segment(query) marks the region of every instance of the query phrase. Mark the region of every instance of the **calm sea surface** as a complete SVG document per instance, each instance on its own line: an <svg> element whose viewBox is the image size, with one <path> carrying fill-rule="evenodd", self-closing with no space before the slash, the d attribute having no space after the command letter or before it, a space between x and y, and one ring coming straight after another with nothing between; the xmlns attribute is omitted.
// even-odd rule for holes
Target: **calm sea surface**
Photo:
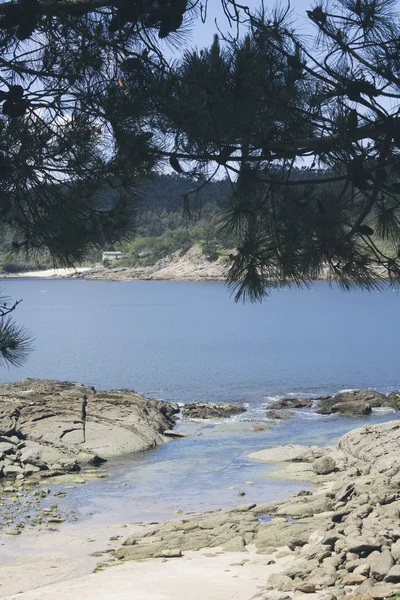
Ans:
<svg viewBox="0 0 400 600"><path fill-rule="evenodd" d="M194 423L179 425L190 437L163 445L146 453L108 462L110 477L103 481L90 483L70 491L67 499L85 519L91 513L115 520L142 518L150 520L160 514L168 516L178 509L189 511L237 504L237 490L246 490L246 501L260 502L284 496L305 484L273 481L262 476L273 467L248 460L247 453L281 443L332 444L345 432L366 422L372 423L397 417L392 412L378 411L363 419L316 415L308 411L297 412L294 418L259 433L252 432L248 419L265 419L265 409L272 400L283 395L315 395L353 388L371 388L387 391L400 388L400 295L392 290L379 293L356 292L344 293L324 282L318 282L309 290L286 289L275 293L261 305L234 305L223 283L173 282L100 282L80 280L14 279L2 281L2 288L15 299L24 298L14 316L34 333L36 348L25 367L1 371L0 381L11 381L25 377L48 378L78 381L100 389L131 388L151 397L182 402L200 400L247 403L249 412L230 421ZM249 479L256 484L244 487Z"/></svg>
<svg viewBox="0 0 400 600"><path fill-rule="evenodd" d="M265 396L291 393L326 393L353 387L387 389L400 388L400 295L392 290L379 293L356 292L344 293L320 281L310 290L289 289L276 292L261 305L235 305L223 284L218 282L103 282L80 280L37 280L20 279L3 281L1 287L15 299L24 299L14 316L34 333L36 350L22 369L1 370L1 381L32 377L73 380L105 389L129 387L147 395L178 401L202 400L259 402Z"/></svg>

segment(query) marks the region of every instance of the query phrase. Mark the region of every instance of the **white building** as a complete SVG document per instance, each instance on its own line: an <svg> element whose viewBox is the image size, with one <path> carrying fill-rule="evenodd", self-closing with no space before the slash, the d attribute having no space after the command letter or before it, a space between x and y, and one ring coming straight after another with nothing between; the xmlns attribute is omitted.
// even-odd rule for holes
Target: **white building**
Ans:
<svg viewBox="0 0 400 600"><path fill-rule="evenodd" d="M106 251L102 252L102 261L111 261L120 259L122 256L122 252L118 251Z"/></svg>

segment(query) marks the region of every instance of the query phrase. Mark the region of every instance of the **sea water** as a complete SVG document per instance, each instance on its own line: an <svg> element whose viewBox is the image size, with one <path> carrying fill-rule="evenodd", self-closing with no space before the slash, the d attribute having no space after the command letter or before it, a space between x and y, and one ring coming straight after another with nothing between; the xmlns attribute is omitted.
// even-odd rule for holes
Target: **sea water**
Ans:
<svg viewBox="0 0 400 600"><path fill-rule="evenodd" d="M275 467L247 459L249 453L279 444L293 443L333 445L343 433L363 424L385 421L397 417L391 410L378 410L363 418L318 415L310 409L295 411L295 417L255 432L252 421L263 421L269 426L266 408L281 396L310 397L356 388L389 391L400 388L400 357L397 343L400 336L399 295L392 289L370 293L359 291L344 293L325 282L318 282L309 289L284 289L275 293L262 304L235 305L222 282L111 282L78 280L15 279L2 282L6 293L16 299L23 299L14 316L35 334L35 349L24 368L1 371L1 382L30 377L77 381L103 389L131 388L150 397L179 402L198 401L230 402L245 405L248 411L231 419L180 423L177 428L188 435L146 452L108 461L108 478L70 489L64 503L76 510L80 519L153 520L215 508L226 508L241 502L264 502L283 497L307 484L265 478Z"/></svg>

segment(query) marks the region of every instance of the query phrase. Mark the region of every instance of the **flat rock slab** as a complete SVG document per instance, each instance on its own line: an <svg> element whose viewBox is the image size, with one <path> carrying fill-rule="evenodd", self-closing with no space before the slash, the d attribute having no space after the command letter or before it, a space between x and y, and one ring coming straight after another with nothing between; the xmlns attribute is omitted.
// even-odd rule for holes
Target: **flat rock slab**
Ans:
<svg viewBox="0 0 400 600"><path fill-rule="evenodd" d="M187 403L183 408L182 415L184 418L195 419L203 419L226 418L236 414L246 412L246 407L228 404L222 404L203 402Z"/></svg>
<svg viewBox="0 0 400 600"><path fill-rule="evenodd" d="M312 462L314 458L313 452L309 446L288 444L290 445L283 445L260 451L249 454L251 459L274 463L279 462Z"/></svg>
<svg viewBox="0 0 400 600"><path fill-rule="evenodd" d="M108 457L145 450L166 441L162 433L175 425L175 414L179 413L179 405L148 399L131 390L97 391L93 388L78 383L50 380L25 379L14 383L0 385L0 431L8 433L1 436L0 467L5 475L14 476L24 472L24 465L29 463L29 472L40 470L41 476L79 470L78 462L96 461L96 457ZM8 461L10 457L14 465L2 464L1 460Z"/></svg>

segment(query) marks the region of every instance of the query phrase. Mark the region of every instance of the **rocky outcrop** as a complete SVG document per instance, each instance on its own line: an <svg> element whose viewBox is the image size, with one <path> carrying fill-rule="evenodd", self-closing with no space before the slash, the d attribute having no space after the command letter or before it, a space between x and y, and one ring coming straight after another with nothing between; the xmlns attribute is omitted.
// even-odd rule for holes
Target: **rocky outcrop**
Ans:
<svg viewBox="0 0 400 600"><path fill-rule="evenodd" d="M270 410L295 409L302 408L308 408L313 406L314 399L310 398L301 399L297 398L283 398L268 406L269 411Z"/></svg>
<svg viewBox="0 0 400 600"><path fill-rule="evenodd" d="M364 416L370 414L373 409L378 408L390 408L400 411L400 391L396 391L386 394L371 390L364 391L360 390L353 390L346 392L342 392L333 396L320 396L316 398L283 398L268 406L267 413L267 417L275 410L299 409L316 407L316 412L323 415L336 414L346 416Z"/></svg>
<svg viewBox="0 0 400 600"><path fill-rule="evenodd" d="M294 539L295 543L285 541L294 554L294 560L289 569L267 582L267 590L310 593L328 591L338 598L353 594L357 597L384 598L400 592L400 530L398 526L400 514L400 420L387 423L363 427L352 431L342 437L336 448L320 448L323 456L314 460L313 465L315 474L322 473L320 481L326 481L327 471L334 467L336 478L326 487L313 494L307 492L295 494L285 501L269 503L255 508L253 512L295 518L299 524L314 519L315 530L306 540ZM286 453L287 461L298 460L299 456L307 462L316 451L312 448L301 447L297 453ZM267 460L274 458L274 449L265 451ZM284 456L281 448L276 449L277 456Z"/></svg>
<svg viewBox="0 0 400 600"><path fill-rule="evenodd" d="M226 418L236 414L246 412L246 408L242 406L204 402L186 403L183 409L182 416L188 419L203 419Z"/></svg>
<svg viewBox="0 0 400 600"><path fill-rule="evenodd" d="M82 277L99 280L134 280L138 279L153 280L186 280L190 281L219 280L225 279L226 273L226 261L221 257L214 261L210 261L203 253L202 248L197 244L187 251L179 250L164 258L156 262L154 265L146 267L109 267L111 268L97 267L82 273L75 273L73 277Z"/></svg>
<svg viewBox="0 0 400 600"><path fill-rule="evenodd" d="M361 427L354 430L343 436L339 442L338 446L345 454L348 461L365 466L369 465L373 466L374 470L380 472L384 472L389 470L393 467L400 466L400 421L396 420L381 424Z"/></svg>
<svg viewBox="0 0 400 600"><path fill-rule="evenodd" d="M398 409L400 406L400 393L394 392L388 395L375 391L368 391L352 390L352 391L340 393L331 398L321 399L318 403L317 413L322 414L328 414L335 413L352 416L359 416L369 414L373 408L388 407Z"/></svg>
<svg viewBox="0 0 400 600"><path fill-rule="evenodd" d="M317 412L320 414L326 414L337 413L345 415L356 415L354 416L369 414L373 408L386 406L388 399L387 395L374 391L366 391L352 390L352 391L340 393L330 398L323 399L318 402L318 407Z"/></svg>
<svg viewBox="0 0 400 600"><path fill-rule="evenodd" d="M0 385L1 408L0 413L0 477L24 478L30 475L48 477L79 470L81 462L88 462L96 466L102 463L107 457L145 450L165 441L163 433L175 424L174 415L180 411L178 405L147 399L131 390L109 391L97 391L93 388L76 383L45 380L26 379L15 383Z"/></svg>

